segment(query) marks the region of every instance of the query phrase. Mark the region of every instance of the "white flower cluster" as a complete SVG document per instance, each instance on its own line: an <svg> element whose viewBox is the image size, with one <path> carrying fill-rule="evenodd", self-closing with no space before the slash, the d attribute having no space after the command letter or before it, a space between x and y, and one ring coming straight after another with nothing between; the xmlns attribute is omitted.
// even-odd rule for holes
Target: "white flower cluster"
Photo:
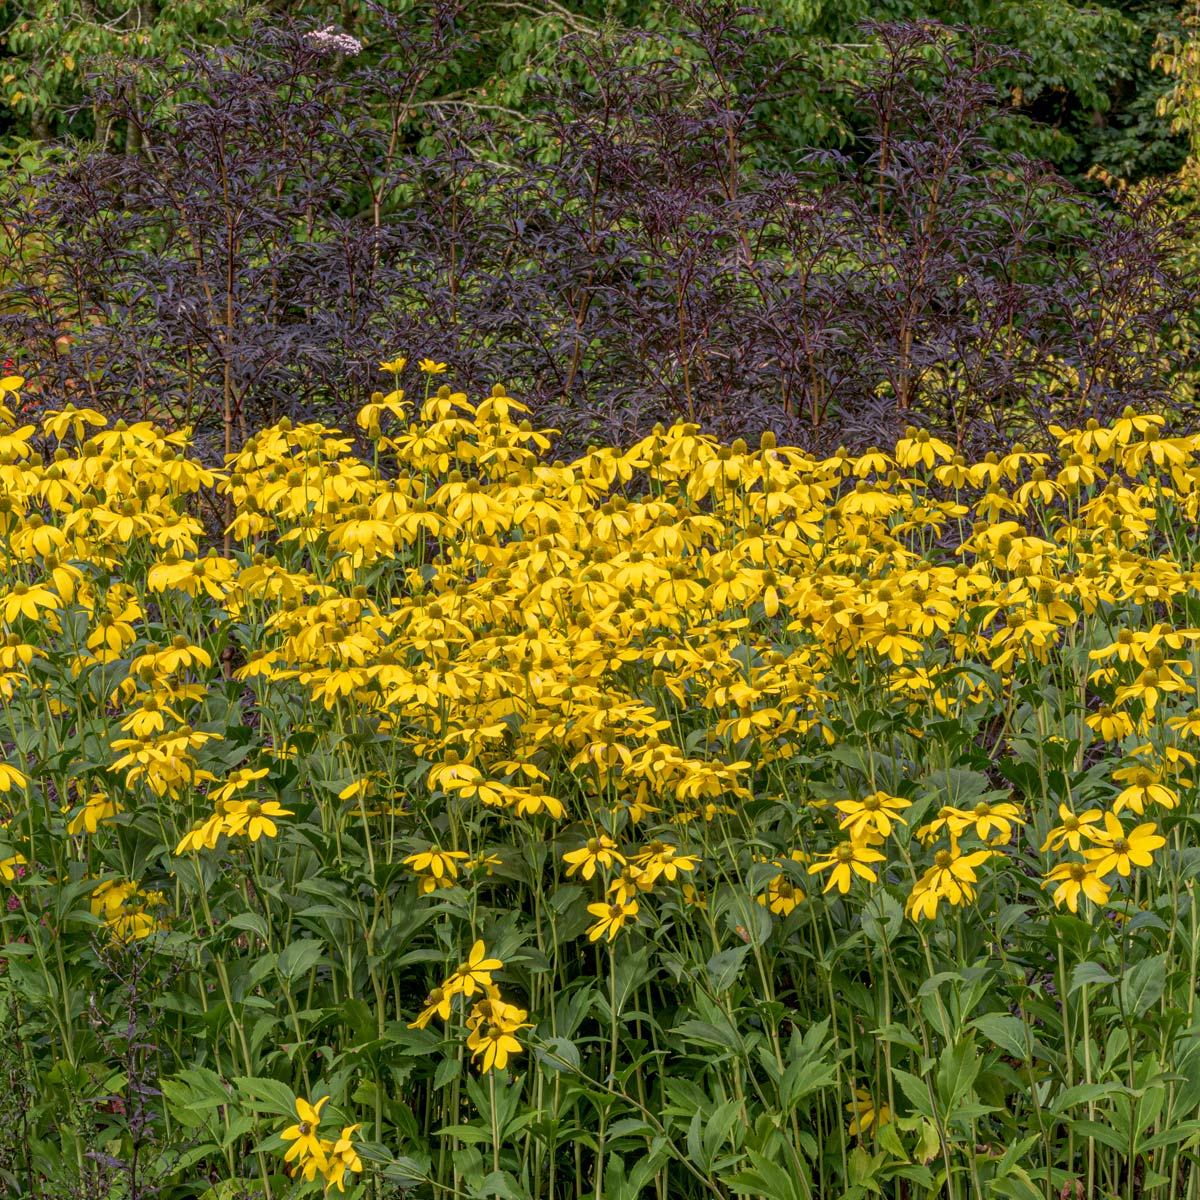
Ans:
<svg viewBox="0 0 1200 1200"><path fill-rule="evenodd" d="M324 29L308 33L304 36L310 47L320 53L341 53L353 57L362 51L362 43L350 35L337 32L332 25Z"/></svg>

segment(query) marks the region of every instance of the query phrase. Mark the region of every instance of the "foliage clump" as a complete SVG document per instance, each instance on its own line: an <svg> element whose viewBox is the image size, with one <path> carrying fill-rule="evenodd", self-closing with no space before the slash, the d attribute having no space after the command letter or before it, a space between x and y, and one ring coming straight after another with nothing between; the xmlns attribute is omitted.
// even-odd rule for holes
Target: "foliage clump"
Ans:
<svg viewBox="0 0 1200 1200"><path fill-rule="evenodd" d="M622 444L683 416L731 439L771 429L792 442L827 449L895 439L914 413L966 453L1020 436L1046 444L1048 421L1111 420L1127 405L1191 418L1191 391L1179 370L1191 346L1191 284L1173 265L1180 232L1154 194L1134 189L1108 200L1078 193L1042 164L1004 149L998 132L1028 121L994 87L1021 59L966 29L923 23L864 27L878 55L852 91L862 126L845 152L798 154L782 165L763 156L768 109L806 79L803 60L761 64L774 32L753 13L721 4L686 5L669 54L658 35L576 32L552 70L529 76L520 136L443 92L465 47L446 13L416 24L395 18L380 54L329 53L334 32L262 27L235 45L93 79L93 101L126 136L58 155L7 184L10 214L0 244L0 330L48 405L87 404L113 414L185 422L227 454L259 424L315 416L345 424L369 397L382 346L439 347L472 389L507 376L543 422L560 428L572 453L594 440Z"/></svg>

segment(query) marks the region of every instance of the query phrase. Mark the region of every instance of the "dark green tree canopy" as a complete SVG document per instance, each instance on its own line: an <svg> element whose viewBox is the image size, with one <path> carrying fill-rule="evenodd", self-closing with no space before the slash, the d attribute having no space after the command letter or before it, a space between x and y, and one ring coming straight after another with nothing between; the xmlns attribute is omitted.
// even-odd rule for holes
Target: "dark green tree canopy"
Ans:
<svg viewBox="0 0 1200 1200"><path fill-rule="evenodd" d="M1036 0L766 0L744 20L775 29L761 71L792 61L786 84L765 99L764 121L775 134L767 152L783 157L801 147L848 148L859 133L850 95L880 54L878 42L863 33L862 21L932 20L990 30L996 42L1020 50L1024 59L994 80L1016 107L1036 119L1019 125L1022 151L1048 160L1070 177L1081 180L1093 166L1129 180L1169 173L1180 166L1184 148L1154 109L1170 81L1149 65L1155 37L1181 32L1179 0ZM427 0L344 0L340 3L304 0L257 4L234 0L10 0L0 5L0 135L16 141L71 132L81 137L107 133L101 112L72 112L84 101L86 73L114 59L165 58L239 37L259 18L290 19L320 27L332 24L363 41L366 54L385 53L390 16L420 24L433 18ZM563 36L646 32L646 55L677 51L671 36L684 6L659 0L480 0L456 6L456 33L469 32L469 51L450 64L444 76L444 95L467 108L519 123L538 75L554 68Z"/></svg>

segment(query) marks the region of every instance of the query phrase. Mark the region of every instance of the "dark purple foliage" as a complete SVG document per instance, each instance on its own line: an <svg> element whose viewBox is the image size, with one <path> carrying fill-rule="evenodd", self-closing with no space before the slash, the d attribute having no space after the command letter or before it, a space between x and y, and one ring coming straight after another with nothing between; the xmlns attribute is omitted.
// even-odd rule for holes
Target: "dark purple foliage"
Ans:
<svg viewBox="0 0 1200 1200"><path fill-rule="evenodd" d="M1081 195L1043 167L995 149L995 123L1022 118L997 106L988 78L1013 56L969 31L933 25L874 25L880 61L858 96L862 141L850 155L812 154L780 174L757 164L764 105L782 103L804 64L761 65L762 30L749 9L700 0L681 6L690 30L673 39L687 54L643 38L575 38L564 45L556 76L538 80L529 114L500 128L446 95L445 81L471 46L455 29L456 3L427 4L421 21L391 19L387 54L370 62L320 52L299 29L263 30L248 43L191 59L157 90L129 72L94 81L97 104L124 139L113 147L67 152L47 167L32 194L8 199L17 257L0 322L46 404L88 403L113 413L192 423L223 449L279 415L344 422L380 383L380 357L431 355L451 363L457 385L473 390L502 379L576 450L590 440L624 441L657 421L685 416L728 438L770 428L791 441L868 445L915 421L943 429L965 448L1042 430L1047 422L1166 407L1181 328L1191 319L1192 285L1170 268L1180 233L1152 194L1124 204Z"/></svg>

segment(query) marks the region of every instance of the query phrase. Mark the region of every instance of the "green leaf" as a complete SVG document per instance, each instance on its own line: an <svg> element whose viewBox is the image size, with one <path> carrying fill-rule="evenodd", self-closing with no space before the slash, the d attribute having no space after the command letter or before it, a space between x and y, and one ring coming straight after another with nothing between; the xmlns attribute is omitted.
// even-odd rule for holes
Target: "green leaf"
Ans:
<svg viewBox="0 0 1200 1200"><path fill-rule="evenodd" d="M648 966L651 954L650 947L643 947L632 953L626 954L618 958L615 967L615 986L617 1013L622 1011L635 991L653 978L656 972Z"/></svg>
<svg viewBox="0 0 1200 1200"><path fill-rule="evenodd" d="M899 902L887 892L886 888L876 888L862 911L862 929L868 941L881 946L889 944L895 937L903 924L903 909Z"/></svg>
<svg viewBox="0 0 1200 1200"><path fill-rule="evenodd" d="M1031 1053L1032 1034L1020 1018L1012 1015L996 1013L986 1013L975 1018L969 1023L986 1038L1015 1058L1025 1062Z"/></svg>
<svg viewBox="0 0 1200 1200"><path fill-rule="evenodd" d="M437 1130L435 1135L443 1137L452 1137L463 1143L471 1146L491 1143L492 1139L491 1129L476 1125L463 1125L459 1124L445 1127Z"/></svg>
<svg viewBox="0 0 1200 1200"><path fill-rule="evenodd" d="M872 1036L878 1040L904 1046L919 1055L922 1051L922 1045L915 1035L906 1027L893 1022L872 1031Z"/></svg>
<svg viewBox="0 0 1200 1200"><path fill-rule="evenodd" d="M702 1110L697 1109L693 1114L688 1127L686 1142L689 1158L693 1164L703 1171L707 1172L708 1166L708 1158L705 1154L701 1138L704 1118L704 1114Z"/></svg>
<svg viewBox="0 0 1200 1200"><path fill-rule="evenodd" d="M439 1090L458 1077L461 1071L461 1064L458 1058L447 1056L439 1062L434 1075L434 1089Z"/></svg>
<svg viewBox="0 0 1200 1200"><path fill-rule="evenodd" d="M925 1082L916 1076L898 1068L893 1068L892 1073L915 1112L924 1117L932 1119L934 1115L929 1090Z"/></svg>
<svg viewBox="0 0 1200 1200"><path fill-rule="evenodd" d="M1166 981L1166 957L1164 953L1143 960L1135 965L1121 980L1118 995L1123 1011L1136 1017L1140 1016L1162 999Z"/></svg>
<svg viewBox="0 0 1200 1200"><path fill-rule="evenodd" d="M1071 1127L1077 1137L1082 1138L1093 1138L1103 1144L1124 1154L1128 1153L1129 1147L1128 1138L1120 1133L1111 1126L1100 1122L1084 1119L1080 1119L1071 1122Z"/></svg>
<svg viewBox="0 0 1200 1200"><path fill-rule="evenodd" d="M618 1120L609 1127L607 1133L607 1141L614 1141L626 1137L646 1138L654 1133L654 1128L647 1122L638 1118L629 1117Z"/></svg>
<svg viewBox="0 0 1200 1200"><path fill-rule="evenodd" d="M244 911L234 914L226 920L225 924L229 927L253 933L265 942L269 940L269 928L264 918L258 912Z"/></svg>
<svg viewBox="0 0 1200 1200"><path fill-rule="evenodd" d="M745 1106L740 1100L730 1100L719 1106L711 1113L705 1123L702 1138L706 1164L710 1164L718 1151L726 1142L738 1121L745 1119Z"/></svg>
<svg viewBox="0 0 1200 1200"><path fill-rule="evenodd" d="M1072 995L1082 987L1088 985L1106 985L1115 982L1115 978L1101 964L1093 962L1083 962L1076 965L1071 974L1071 979L1067 995Z"/></svg>
<svg viewBox="0 0 1200 1200"><path fill-rule="evenodd" d="M709 958L706 968L713 991L719 995L727 991L736 980L751 949L749 945L744 944L717 952Z"/></svg>
<svg viewBox="0 0 1200 1200"><path fill-rule="evenodd" d="M258 1077L236 1077L232 1082L239 1093L245 1097L249 1107L274 1113L294 1119L296 1114L295 1097L290 1087L277 1080ZM316 1098L310 1097L310 1102Z"/></svg>
<svg viewBox="0 0 1200 1200"><path fill-rule="evenodd" d="M686 1040L733 1050L740 1049L740 1044L736 1034L731 1028L722 1029L710 1023L696 1020L688 1020L670 1031Z"/></svg>
<svg viewBox="0 0 1200 1200"><path fill-rule="evenodd" d="M1173 1119L1196 1111L1200 1106L1200 1040L1195 1040L1195 1030L1190 1030L1179 1036L1175 1043L1175 1070L1182 1078L1182 1082L1177 1084L1172 1101L1171 1114Z"/></svg>
<svg viewBox="0 0 1200 1200"><path fill-rule="evenodd" d="M1194 1119L1178 1123L1147 1138L1139 1141L1138 1148L1140 1152L1145 1153L1184 1141L1194 1139L1200 1139L1200 1120Z"/></svg>
<svg viewBox="0 0 1200 1200"><path fill-rule="evenodd" d="M162 1089L173 1110L180 1111L204 1112L231 1103L230 1091L217 1073L206 1067L193 1067L179 1072L174 1076L162 1081Z"/></svg>
<svg viewBox="0 0 1200 1200"><path fill-rule="evenodd" d="M428 1167L415 1159L407 1156L399 1156L380 1166L380 1173L387 1180L398 1183L403 1188L411 1188L426 1181L428 1173Z"/></svg>
<svg viewBox="0 0 1200 1200"><path fill-rule="evenodd" d="M807 1028L802 1037L797 1029L793 1031L788 1047L785 1068L779 1083L780 1096L785 1111L790 1114L806 1096L836 1081L836 1066L829 1053L828 1043L829 1019L827 1018Z"/></svg>
<svg viewBox="0 0 1200 1200"><path fill-rule="evenodd" d="M982 1066L982 1061L976 1053L973 1035L968 1035L952 1046L947 1046L940 1056L936 1079L937 1092L943 1111L951 1119L963 1103L973 1096L973 1084Z"/></svg>
<svg viewBox="0 0 1200 1200"><path fill-rule="evenodd" d="M548 1037L534 1051L539 1062L548 1069L554 1071L572 1070L580 1071L581 1062L578 1047L566 1037Z"/></svg>
<svg viewBox="0 0 1200 1200"><path fill-rule="evenodd" d="M300 939L287 946L276 958L276 967L285 981L290 982L298 976L306 974L320 962L325 950L324 942L313 939Z"/></svg>
<svg viewBox="0 0 1200 1200"><path fill-rule="evenodd" d="M772 1161L761 1153L750 1151L748 1157L753 1169L722 1177L723 1181L731 1191L743 1193L754 1197L758 1200L809 1200L809 1194L805 1191L795 1173Z"/></svg>
<svg viewBox="0 0 1200 1200"><path fill-rule="evenodd" d="M1088 1104L1107 1097L1126 1092L1124 1086L1114 1081L1076 1085L1066 1089L1050 1100L1048 1107L1051 1112L1062 1113L1081 1104Z"/></svg>

